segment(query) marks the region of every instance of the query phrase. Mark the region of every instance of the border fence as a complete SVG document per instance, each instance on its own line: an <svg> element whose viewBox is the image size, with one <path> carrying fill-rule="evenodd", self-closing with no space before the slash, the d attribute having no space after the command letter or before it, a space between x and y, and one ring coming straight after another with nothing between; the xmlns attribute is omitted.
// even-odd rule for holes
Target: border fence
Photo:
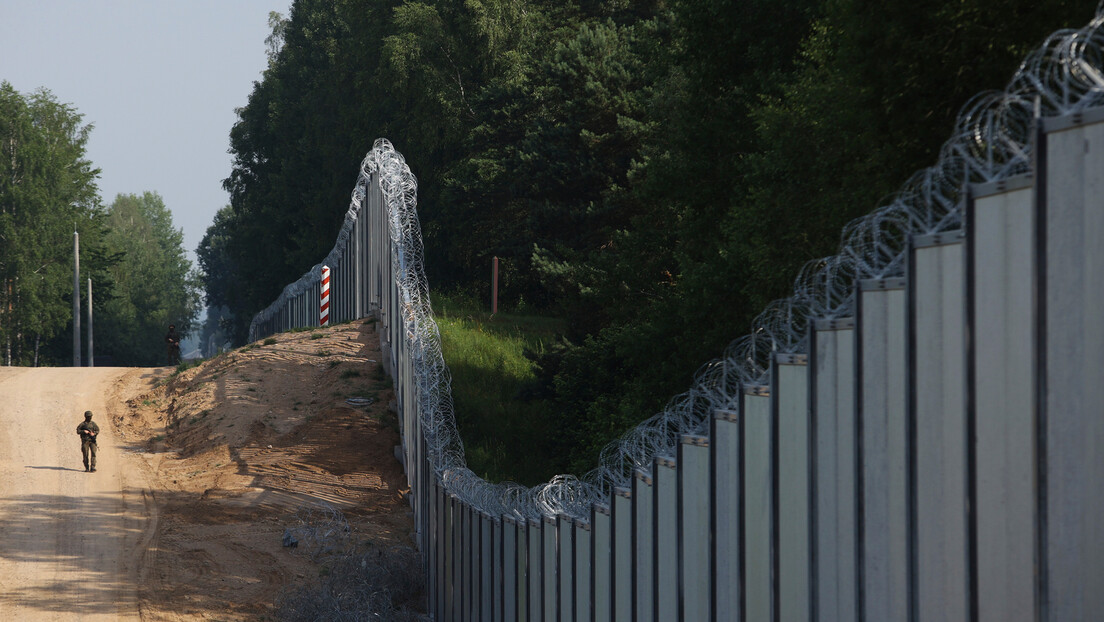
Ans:
<svg viewBox="0 0 1104 622"><path fill-rule="evenodd" d="M331 268L330 323L375 315L395 387L418 544L425 559L429 612L436 620L830 621L834 620L1104 621L1104 202L1104 18L1101 9L1084 29L1056 32L1025 60L1005 91L980 94L966 106L936 165L915 174L888 202L844 228L839 255L810 262L795 281L794 295L769 306L746 334L700 370L692 388L604 451L601 464L585 477L561 476L534 488L485 482L466 467L424 273L415 179L390 143L379 139L364 160L338 242L323 263ZM251 340L295 327L318 325L320 263L252 321Z"/></svg>

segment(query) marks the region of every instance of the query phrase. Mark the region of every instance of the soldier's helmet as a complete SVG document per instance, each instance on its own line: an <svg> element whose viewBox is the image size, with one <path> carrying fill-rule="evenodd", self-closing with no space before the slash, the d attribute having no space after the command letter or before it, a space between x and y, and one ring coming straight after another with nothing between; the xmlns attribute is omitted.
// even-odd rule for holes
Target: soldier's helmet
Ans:
<svg viewBox="0 0 1104 622"><path fill-rule="evenodd" d="M84 416L85 420L91 420L93 416L93 415L92 411L88 410L90 411L85 411Z"/></svg>

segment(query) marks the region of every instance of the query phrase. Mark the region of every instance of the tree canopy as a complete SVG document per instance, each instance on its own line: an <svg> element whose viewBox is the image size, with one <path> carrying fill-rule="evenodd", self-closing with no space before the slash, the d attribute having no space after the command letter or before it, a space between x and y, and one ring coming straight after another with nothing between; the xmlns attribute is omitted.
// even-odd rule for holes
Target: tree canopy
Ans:
<svg viewBox="0 0 1104 622"><path fill-rule="evenodd" d="M187 334L192 328L200 309L200 278L185 255L182 230L174 227L171 214L158 194L146 191L141 195L129 194L117 196L107 211L108 243L123 253L124 260L110 269L116 293L106 304L102 318L97 324L96 334L102 336L97 351L111 356L116 364L154 366L167 364L164 336L169 325L173 324L181 335Z"/></svg>
<svg viewBox="0 0 1104 622"><path fill-rule="evenodd" d="M72 105L61 103L45 88L24 96L6 82L0 83L0 362L6 365L72 364L74 233L79 234L80 270L79 294L82 319L87 311L88 279L93 285L95 352L120 365L163 365L161 334L171 321L185 333L197 314L199 279L184 255L182 233L172 226L171 214L156 193L118 196L110 208L103 209L96 182L99 172L86 157L86 146L92 129ZM85 322L81 336L83 362L87 362Z"/></svg>
<svg viewBox="0 0 1104 622"><path fill-rule="evenodd" d="M84 155L91 127L82 123L82 117L72 106L58 102L50 92L42 89L26 96L16 91L8 82L0 82L0 349L0 357L5 365L37 363L43 346L71 326L73 279L73 232L80 232L86 260L83 269L87 274L100 274L112 263L103 246L105 214L100 210L96 178L99 172Z"/></svg>

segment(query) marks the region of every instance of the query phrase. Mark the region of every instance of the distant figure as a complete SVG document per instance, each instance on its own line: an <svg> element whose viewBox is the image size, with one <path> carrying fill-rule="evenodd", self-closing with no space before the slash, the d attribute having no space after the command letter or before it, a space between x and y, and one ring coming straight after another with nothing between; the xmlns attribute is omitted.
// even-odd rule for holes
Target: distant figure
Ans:
<svg viewBox="0 0 1104 622"><path fill-rule="evenodd" d="M165 337L169 366L174 366L180 364L180 339L175 329L175 325L171 324Z"/></svg>
<svg viewBox="0 0 1104 622"><path fill-rule="evenodd" d="M93 413L87 410L84 414L84 421L77 426L77 432L81 439L81 449L86 472L96 472L96 467L97 437L99 432L99 428L97 424L92 421Z"/></svg>

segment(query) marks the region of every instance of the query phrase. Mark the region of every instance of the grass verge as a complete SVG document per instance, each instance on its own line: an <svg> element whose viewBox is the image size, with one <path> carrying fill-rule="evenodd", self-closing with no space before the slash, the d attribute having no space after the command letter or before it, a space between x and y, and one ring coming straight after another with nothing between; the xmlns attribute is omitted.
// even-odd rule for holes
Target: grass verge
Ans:
<svg viewBox="0 0 1104 622"><path fill-rule="evenodd" d="M461 297L436 294L433 298L434 315L440 330L443 354L452 376L452 393L458 428L464 443L468 466L479 475L494 482L510 480L527 485L535 485L562 471L561 461L554 454L555 414L551 404L542 400L521 400L519 390L534 377L533 362L524 355L527 350L542 354L563 332L564 322L556 318L527 314L500 313L492 317L475 302Z"/></svg>

